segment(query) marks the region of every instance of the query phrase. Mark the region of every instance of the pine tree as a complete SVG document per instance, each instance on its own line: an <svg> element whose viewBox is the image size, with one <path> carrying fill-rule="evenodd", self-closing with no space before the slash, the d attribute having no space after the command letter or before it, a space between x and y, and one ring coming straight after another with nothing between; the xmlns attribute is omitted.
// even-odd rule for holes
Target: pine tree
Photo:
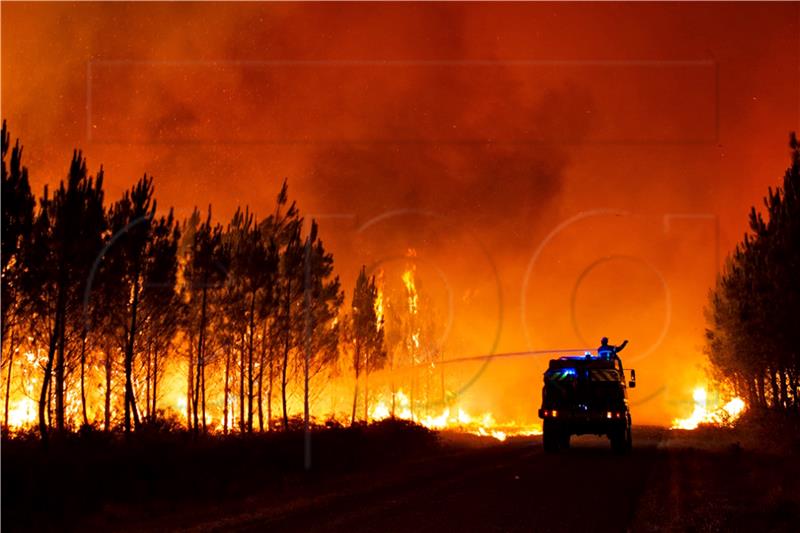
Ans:
<svg viewBox="0 0 800 533"><path fill-rule="evenodd" d="M174 339L185 313L185 307L176 289L178 270L178 250L181 234L171 209L168 215L153 221L150 228L150 235L144 255L145 262L140 306L142 319L142 335L147 345L147 368L146 381L148 388L146 399L147 412L152 420L157 416L158 387Z"/></svg>
<svg viewBox="0 0 800 533"><path fill-rule="evenodd" d="M800 334L794 323L800 314L800 228L800 147L794 133L790 139L791 165L784 175L782 186L769 191L764 201L766 214L752 208L749 217L750 231L736 247L727 261L715 287L711 292L707 312L708 327L706 351L718 377L729 384L737 394L747 397L749 405L800 412L800 348Z"/></svg>
<svg viewBox="0 0 800 533"><path fill-rule="evenodd" d="M377 370L383 367L387 359L387 352L385 348L383 319L379 321L376 311L376 303L378 296L378 292L374 276L367 278L366 267L362 266L353 292L351 319L353 355L353 366L355 378L353 405L351 419L351 424L355 424L359 378L363 370L365 379L364 405L365 422L368 422L369 397L368 392L368 375L371 370Z"/></svg>
<svg viewBox="0 0 800 533"><path fill-rule="evenodd" d="M62 181L51 199L46 188L40 202L40 208L34 222L30 247L25 256L25 265L22 286L30 303L34 322L46 331L47 355L39 400L39 424L42 438L46 440L48 425L45 414L52 393L55 403L56 429L62 432L65 428L65 381L69 354L78 351L68 348L67 343L84 337L90 312L85 303L89 277L94 261L102 249L102 238L105 228L102 168L96 179L88 176L85 160L77 149L73 154L66 182ZM51 392L51 379L54 387Z"/></svg>
<svg viewBox="0 0 800 533"><path fill-rule="evenodd" d="M113 238L117 239L110 254L118 263L119 285L124 311L124 365L125 381L124 404L124 428L126 433L131 432L131 416L136 428L141 424L133 384L133 368L142 318L140 307L146 267L147 249L152 237L152 230L156 207L152 178L145 175L130 191L126 191L121 199L112 206L110 220Z"/></svg>
<svg viewBox="0 0 800 533"><path fill-rule="evenodd" d="M2 241L0 250L2 290L0 312L2 316L0 338L4 349L10 332L11 341L7 351L8 356L2 358L3 364L7 366L3 425L8 426L9 405L16 341L20 336L17 325L25 315L26 308L22 299L20 278L23 267L24 248L29 244L33 226L35 201L29 185L27 168L21 165L22 149L18 139L13 148L8 166L6 160L10 146L10 136L4 120L0 139L2 147Z"/></svg>
<svg viewBox="0 0 800 533"><path fill-rule="evenodd" d="M223 228L218 224L212 224L211 211L209 206L207 218L193 233L190 245L190 263L184 271L184 277L188 280L191 297L189 319L189 341L196 340L194 347L194 381L191 387L192 393L192 407L193 427L197 432L202 425L203 432L207 432L206 401L206 365L211 362L212 351L208 348L211 342L211 332L209 326L213 319L212 314L222 291L228 281L230 262L230 248L223 240Z"/></svg>
<svg viewBox="0 0 800 533"><path fill-rule="evenodd" d="M303 373L304 415L305 425L308 429L310 418L310 406L309 401L311 380L323 370L332 366L335 362L338 355L338 347L339 333L336 319L343 299L339 278L333 275L333 256L325 250L323 243L319 238L317 222L312 221L310 231L304 242L303 275L303 292L302 309L298 317L298 337L302 340L299 347L298 354L302 361Z"/></svg>

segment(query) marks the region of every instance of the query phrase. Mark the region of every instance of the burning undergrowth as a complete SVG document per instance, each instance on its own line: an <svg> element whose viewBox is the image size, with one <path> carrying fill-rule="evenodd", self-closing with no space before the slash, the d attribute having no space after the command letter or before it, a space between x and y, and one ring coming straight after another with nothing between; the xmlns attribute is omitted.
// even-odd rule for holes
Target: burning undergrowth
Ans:
<svg viewBox="0 0 800 533"><path fill-rule="evenodd" d="M709 392L705 386L697 386L693 392L694 407L692 412L687 418L675 419L672 424L671 429L694 430L700 427L733 427L747 409L745 402L737 396L726 398L716 391Z"/></svg>

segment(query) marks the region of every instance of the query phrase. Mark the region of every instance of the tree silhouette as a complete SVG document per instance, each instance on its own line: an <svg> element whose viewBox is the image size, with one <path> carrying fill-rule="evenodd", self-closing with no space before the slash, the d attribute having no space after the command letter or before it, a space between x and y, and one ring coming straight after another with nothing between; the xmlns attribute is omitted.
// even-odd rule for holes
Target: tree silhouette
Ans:
<svg viewBox="0 0 800 533"><path fill-rule="evenodd" d="M351 424L355 424L359 378L363 369L364 374L364 421L368 423L368 407L369 403L368 388L368 377L370 370L376 370L383 367L387 358L387 353L384 342L384 331L383 318L379 321L376 311L376 303L378 296L378 292L374 276L368 278L366 274L366 267L362 266L355 284L352 302L352 308L350 324L352 337L351 342L353 349L353 366L355 377L353 405L351 417Z"/></svg>
<svg viewBox="0 0 800 533"><path fill-rule="evenodd" d="M303 374L304 420L307 428L310 417L309 399L311 379L323 369L333 365L338 355L338 347L339 333L336 319L343 300L339 278L333 275L333 256L325 250L324 246L318 235L318 225L313 221L304 245L303 274L303 293L302 312L298 318L298 327L303 329L299 334L302 341L302 347L297 354L302 360Z"/></svg>
<svg viewBox="0 0 800 533"><path fill-rule="evenodd" d="M107 432L121 427L128 434L146 422L156 424L164 412L159 406L163 376L178 369L177 355L188 355L186 375L186 427L197 432L209 430L208 406L225 431L230 428L229 402L237 391L239 431L261 430L273 430L272 404L276 382L281 389L283 428L289 428L289 395L302 390L304 419L310 421L316 378L336 366L339 354L341 290L332 255L325 249L314 221L304 235L303 221L284 180L271 213L261 220L248 208L238 209L225 229L211 218L211 206L203 219L197 209L185 220L178 222L172 211L158 218L152 177L144 175L109 206L104 205L102 166L95 177L89 176L82 152L74 151L68 174L52 195L46 186L37 202L31 193L19 143L12 149L4 122L3 131L2 326L6 389L4 425L8 422L13 383L38 387L38 426L43 440L49 432L101 425ZM363 362L368 372L382 365L383 352L370 349ZM24 360L12 361L19 342L29 349ZM20 377L12 381L13 368L21 368ZM220 399L206 396L220 387Z"/></svg>
<svg viewBox="0 0 800 533"><path fill-rule="evenodd" d="M158 387L170 347L185 314L185 306L176 290L178 267L177 257L180 238L180 230L171 209L167 216L151 221L148 243L143 255L144 259L143 283L140 304L141 325L146 364L146 413L151 420L157 416Z"/></svg>
<svg viewBox="0 0 800 533"><path fill-rule="evenodd" d="M192 387L193 427L197 431L202 423L203 432L207 432L206 401L206 369L209 353L209 332L207 328L209 321L209 315L212 305L211 299L216 297L218 292L228 280L230 264L230 248L222 239L223 230L219 224L212 224L211 211L209 206L207 218L193 233L190 251L191 259L184 273L184 277L188 280L191 297L191 315L189 319L193 332L189 336L190 340L196 335L195 367L194 382Z"/></svg>
<svg viewBox="0 0 800 533"><path fill-rule="evenodd" d="M766 216L752 207L749 217L750 233L746 234L727 260L715 288L711 291L707 311L707 351L718 377L732 386L736 393L747 397L750 405L798 412L800 408L800 333L795 323L800 313L800 227L800 147L793 133L790 139L791 165L784 175L782 186L769 191L764 200Z"/></svg>
<svg viewBox="0 0 800 533"><path fill-rule="evenodd" d="M274 242L270 240L270 235L263 233L269 226L258 223L248 209L244 211L237 210L230 224L226 235L231 245L231 274L230 293L228 297L228 315L231 319L233 330L239 332L239 338L243 340L240 352L239 377L239 386L240 430L252 432L254 415L253 404L256 394L255 386L258 378L255 366L264 364L255 359L257 330L262 331L261 322L265 319L273 294L272 288L278 268L278 257ZM226 363L226 375L231 364Z"/></svg>
<svg viewBox="0 0 800 533"><path fill-rule="evenodd" d="M290 354L297 345L297 321L298 311L303 293L303 273L304 248L301 238L301 229L302 219L297 219L289 230L289 235L281 259L281 273L278 291L278 301L279 309L277 330L281 340L281 393L283 420L284 429L288 428L289 422L287 396L289 377Z"/></svg>
<svg viewBox="0 0 800 533"><path fill-rule="evenodd" d="M273 430L272 402L274 389L275 372L280 369L282 380L282 402L285 408L286 374L282 371L287 368L288 356L287 346L291 346L290 331L288 324L287 302L291 308L291 284L287 282L287 264L285 260L287 250L291 242L293 250L297 243L293 241L301 223L295 202L288 203L288 183L284 181L277 197L275 211L262 225L262 235L269 235L271 251L277 268L274 280L270 288L270 296L264 301L269 305L264 309L265 317L265 329L262 341L262 360L266 358L266 364L268 368L267 385L267 430ZM263 372L264 362L262 362L259 380L263 381ZM288 423L288 416L284 410L284 428ZM279 361L278 355L282 355Z"/></svg>
<svg viewBox="0 0 800 533"><path fill-rule="evenodd" d="M46 440L48 424L45 414L48 409L51 391L55 401L56 430L65 430L65 380L67 368L68 334L78 331L82 339L86 329L86 316L83 298L93 260L101 250L104 225L102 168L96 180L88 175L85 160L77 149L73 154L66 182L62 181L51 199L45 189L33 227L30 250L25 256L26 262L23 286L36 321L47 330L48 349L39 401L39 427L42 438ZM50 390L51 378L54 382L54 390Z"/></svg>
<svg viewBox="0 0 800 533"><path fill-rule="evenodd" d="M25 314L25 307L21 299L20 275L24 267L23 259L24 249L30 241L33 222L35 201L31 191L28 179L28 170L21 165L22 149L17 139L7 166L6 160L10 146L10 135L7 129L6 121L3 122L0 138L2 145L2 236L0 255L2 263L1 277L2 283L2 305L0 309L2 316L0 335L3 350L9 333L11 330L11 342L3 362L8 368L6 382L3 425L7 427L8 423L10 390L17 335L14 326Z"/></svg>
<svg viewBox="0 0 800 533"><path fill-rule="evenodd" d="M118 259L118 271L124 312L124 362L125 382L124 405L124 428L126 432L131 432L131 416L137 428L140 422L133 382L133 367L137 345L137 335L141 326L140 307L146 267L147 250L152 238L152 222L155 215L156 203L153 197L153 178L145 175L130 191L126 191L121 199L112 206L109 217L112 234L119 239L110 255Z"/></svg>

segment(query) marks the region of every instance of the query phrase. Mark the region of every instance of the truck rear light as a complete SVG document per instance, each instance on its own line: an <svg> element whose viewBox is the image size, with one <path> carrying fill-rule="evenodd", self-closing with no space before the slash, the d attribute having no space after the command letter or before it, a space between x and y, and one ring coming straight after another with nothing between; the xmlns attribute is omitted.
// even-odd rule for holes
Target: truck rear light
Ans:
<svg viewBox="0 0 800 533"><path fill-rule="evenodd" d="M607 418L612 418L613 414L611 411L608 411L607 414Z"/></svg>
<svg viewBox="0 0 800 533"><path fill-rule="evenodd" d="M552 412L552 416L555 417L557 417L557 410L553 410Z"/></svg>

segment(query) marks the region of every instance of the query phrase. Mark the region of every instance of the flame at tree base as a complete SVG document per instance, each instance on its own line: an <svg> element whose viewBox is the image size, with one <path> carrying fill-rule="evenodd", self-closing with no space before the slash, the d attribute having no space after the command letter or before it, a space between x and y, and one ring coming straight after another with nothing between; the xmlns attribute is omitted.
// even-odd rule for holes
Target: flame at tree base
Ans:
<svg viewBox="0 0 800 533"><path fill-rule="evenodd" d="M485 437L491 437L499 441L504 441L509 437L518 436L541 435L541 425L520 425L512 421L504 424L498 424L491 413L485 413L480 416L474 417L461 408L444 407L438 416L427 415L419 416L412 414L408 397L401 389L394 394L395 408L394 418L413 421L431 430L452 430ZM379 400L371 410L370 418L373 422L391 418L391 401Z"/></svg>
<svg viewBox="0 0 800 533"><path fill-rule="evenodd" d="M689 417L682 419L675 419L672 424L671 429L693 430L702 425L716 426L721 427L731 427L746 410L746 404L740 397L734 397L726 403L713 408L709 409L708 405L708 393L704 387L696 387L693 393L694 410Z"/></svg>

